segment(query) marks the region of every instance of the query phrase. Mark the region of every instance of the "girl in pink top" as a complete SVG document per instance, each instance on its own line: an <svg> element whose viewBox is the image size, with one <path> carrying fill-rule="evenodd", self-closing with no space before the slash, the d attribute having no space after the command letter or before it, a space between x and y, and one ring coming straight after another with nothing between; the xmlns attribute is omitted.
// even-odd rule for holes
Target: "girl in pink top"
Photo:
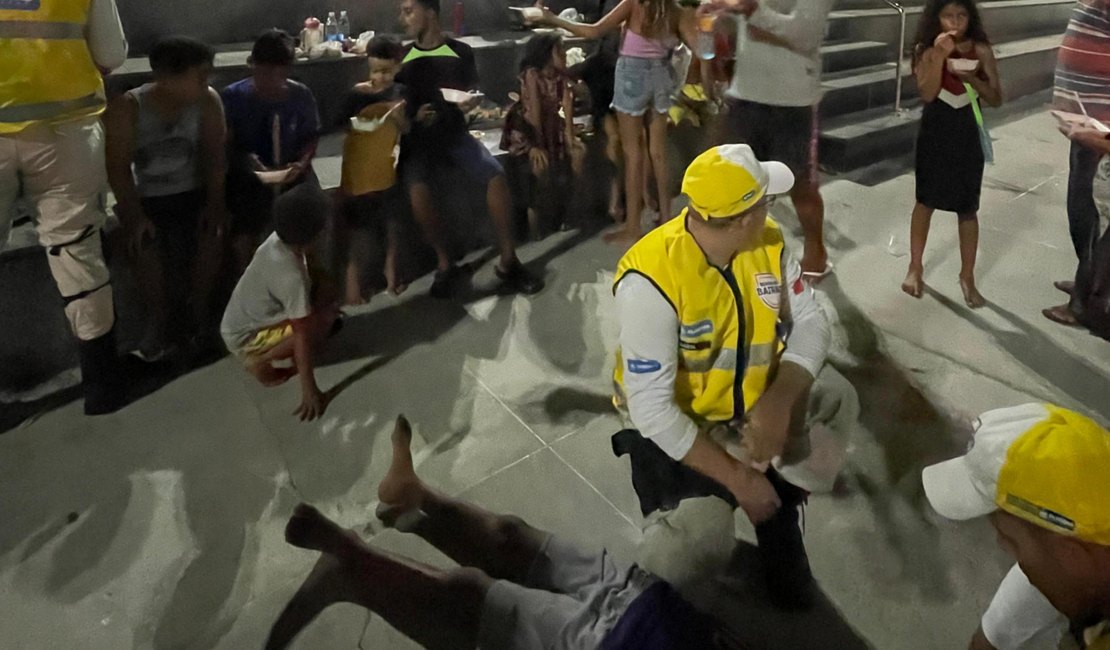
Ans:
<svg viewBox="0 0 1110 650"><path fill-rule="evenodd" d="M646 157L650 155L658 191L660 213L656 225L672 216L672 195L666 156L667 113L673 102L672 97L680 80L674 79L670 58L681 39L692 49L696 48L697 31L695 11L689 8L681 8L671 0L623 0L597 23L583 24L562 20L545 8L543 17L535 22L564 29L582 38L597 39L612 31L623 28L623 39L617 66L612 108L616 110L624 156L626 218L624 225L605 234L605 240L631 244L642 235L641 221L643 209L642 182ZM703 78L710 78L709 63L703 60Z"/></svg>

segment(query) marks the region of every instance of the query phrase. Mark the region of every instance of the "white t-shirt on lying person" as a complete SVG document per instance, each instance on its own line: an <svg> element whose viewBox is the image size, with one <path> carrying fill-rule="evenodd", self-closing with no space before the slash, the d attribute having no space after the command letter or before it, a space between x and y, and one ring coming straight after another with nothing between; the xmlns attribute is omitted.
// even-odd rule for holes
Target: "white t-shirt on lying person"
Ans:
<svg viewBox="0 0 1110 650"><path fill-rule="evenodd" d="M234 289L221 323L221 335L230 352L238 351L260 330L288 321L306 318L311 312L309 293L310 283L304 256L296 252L274 233L269 236L256 251L252 260Z"/></svg>

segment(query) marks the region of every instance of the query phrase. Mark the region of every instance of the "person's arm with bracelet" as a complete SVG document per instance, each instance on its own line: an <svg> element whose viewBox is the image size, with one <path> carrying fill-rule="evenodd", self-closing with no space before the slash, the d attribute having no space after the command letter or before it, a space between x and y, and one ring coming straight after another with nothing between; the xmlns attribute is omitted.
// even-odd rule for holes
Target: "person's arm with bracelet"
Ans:
<svg viewBox="0 0 1110 650"><path fill-rule="evenodd" d="M646 278L631 273L620 281L616 293L617 308L621 327L620 337L624 382L630 417L643 436L653 442L671 457L726 487L753 522L758 523L772 516L781 503L770 483L762 473L747 466L729 454L706 434L700 433L697 424L682 411L675 402L674 385L678 361L678 318L670 304Z"/></svg>
<svg viewBox="0 0 1110 650"><path fill-rule="evenodd" d="M826 359L830 338L830 330L825 314L816 300L813 288L802 279L800 264L791 255L785 253L782 260L783 278L781 319L790 330L785 351L782 356L776 373L760 398L747 416L743 443L755 462L768 462L782 453L792 426L801 426L804 420L810 390Z"/></svg>
<svg viewBox="0 0 1110 650"><path fill-rule="evenodd" d="M126 60L128 52L128 45L119 15L115 0L92 0L89 9L89 15L85 31L85 39L94 62L104 75L123 65Z"/></svg>
<svg viewBox="0 0 1110 650"><path fill-rule="evenodd" d="M611 11L595 23L577 23L560 18L543 5L542 0L536 6L543 9L543 17L537 20L529 21L535 24L564 29L575 36L592 40L600 39L607 34L620 28L632 16L633 3L639 0L623 0Z"/></svg>

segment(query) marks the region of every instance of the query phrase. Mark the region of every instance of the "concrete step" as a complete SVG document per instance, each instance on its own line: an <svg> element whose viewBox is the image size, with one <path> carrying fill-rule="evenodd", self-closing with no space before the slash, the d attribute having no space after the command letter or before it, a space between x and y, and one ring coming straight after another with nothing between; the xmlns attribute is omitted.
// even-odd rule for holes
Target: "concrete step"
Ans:
<svg viewBox="0 0 1110 650"><path fill-rule="evenodd" d="M888 53L889 46L885 43L874 41L846 41L827 43L821 47L823 73L835 72L874 65L887 61L891 57Z"/></svg>
<svg viewBox="0 0 1110 650"><path fill-rule="evenodd" d="M920 114L920 103L916 96L916 85L908 73L904 80L906 110L901 116L893 113L893 64L883 72L889 79L876 83L887 95L871 92L880 102L849 113L826 112L826 103L822 104L821 161L827 168L839 171L854 169L889 156L889 152L912 150ZM1025 39L996 46L1004 95L1008 104L1025 97L1041 93L1052 86L1056 54L1062 36L1056 35ZM857 103L864 94L859 85L851 86L858 78L848 77L843 85L831 93L831 109L842 108L850 100ZM993 116L1006 110L1006 105L999 111L987 108L984 115L989 123ZM867 75L878 75L879 71L871 71ZM852 89L857 95L846 95Z"/></svg>
<svg viewBox="0 0 1110 650"><path fill-rule="evenodd" d="M987 33L996 42L1005 42L1030 37L1063 32L1075 4L1075 0L992 0L978 3ZM899 36L899 14L880 0L846 0L838 5L838 9L830 13L826 38L837 41L871 40L894 44ZM907 49L911 46L923 8L920 3L912 7L906 2L907 29L906 33Z"/></svg>

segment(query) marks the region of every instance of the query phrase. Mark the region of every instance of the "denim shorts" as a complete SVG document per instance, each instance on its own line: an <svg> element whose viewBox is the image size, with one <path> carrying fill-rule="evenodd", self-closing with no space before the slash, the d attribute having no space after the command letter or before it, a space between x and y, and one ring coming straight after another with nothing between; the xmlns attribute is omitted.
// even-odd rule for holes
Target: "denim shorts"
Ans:
<svg viewBox="0 0 1110 650"><path fill-rule="evenodd" d="M617 61L615 73L614 96L611 108L621 113L641 117L649 108L660 114L666 113L671 107L673 102L672 96L677 88L672 67L668 59L650 59L622 56Z"/></svg>

